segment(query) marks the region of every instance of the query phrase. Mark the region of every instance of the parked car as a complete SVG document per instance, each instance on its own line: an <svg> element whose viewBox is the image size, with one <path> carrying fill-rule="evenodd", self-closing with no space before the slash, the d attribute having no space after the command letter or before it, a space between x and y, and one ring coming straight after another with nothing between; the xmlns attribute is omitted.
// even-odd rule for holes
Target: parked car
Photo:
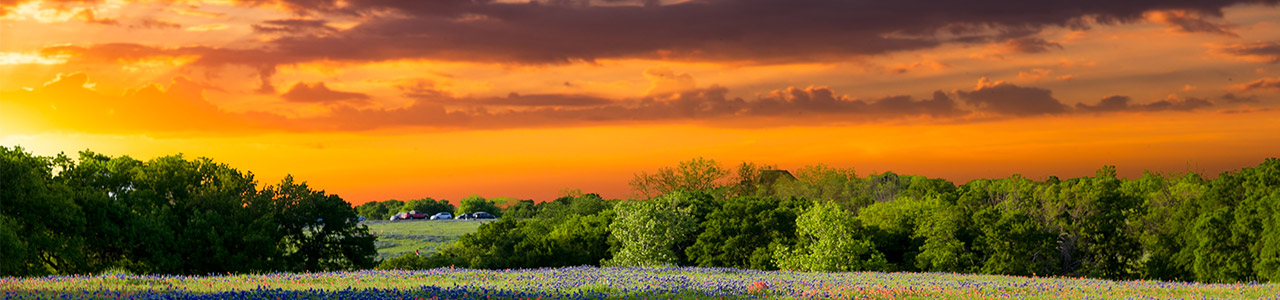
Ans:
<svg viewBox="0 0 1280 300"><path fill-rule="evenodd" d="M462 213L464 214L460 214L454 219L465 220L474 219L474 217L469 213Z"/></svg>
<svg viewBox="0 0 1280 300"><path fill-rule="evenodd" d="M473 218L476 219L496 219L496 216L493 215L486 212L474 212L476 213L472 213Z"/></svg>
<svg viewBox="0 0 1280 300"><path fill-rule="evenodd" d="M419 213L416 211L412 211L408 212L404 212L394 215L389 219L393 221L396 220L419 219L426 219L430 216L424 213Z"/></svg>
<svg viewBox="0 0 1280 300"><path fill-rule="evenodd" d="M430 217L430 220L446 220L453 219L453 217L451 213L447 212L440 212Z"/></svg>

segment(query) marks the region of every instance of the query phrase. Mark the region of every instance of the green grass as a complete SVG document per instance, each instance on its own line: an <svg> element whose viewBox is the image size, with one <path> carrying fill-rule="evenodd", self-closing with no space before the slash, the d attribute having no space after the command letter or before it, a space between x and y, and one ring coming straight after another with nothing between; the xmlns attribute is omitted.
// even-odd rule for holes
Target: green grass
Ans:
<svg viewBox="0 0 1280 300"><path fill-rule="evenodd" d="M368 221L364 223L378 236L376 244L378 248L379 258L385 259L412 252L416 250L425 255L436 251L441 247L449 244L455 241L464 234L476 232L481 224L490 220L481 221L475 220L403 220L401 221Z"/></svg>

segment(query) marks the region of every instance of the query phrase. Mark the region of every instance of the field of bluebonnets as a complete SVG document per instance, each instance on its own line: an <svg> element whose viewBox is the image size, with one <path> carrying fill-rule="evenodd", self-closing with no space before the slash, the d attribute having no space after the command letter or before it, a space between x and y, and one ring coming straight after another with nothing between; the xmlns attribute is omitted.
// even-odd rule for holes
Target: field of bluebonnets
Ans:
<svg viewBox="0 0 1280 300"><path fill-rule="evenodd" d="M620 268L568 267L512 270L482 270L443 268L415 271L398 270L314 273L283 273L259 275L157 276L120 275L58 276L23 278L7 277L0 279L0 296L6 299L1280 299L1280 285L1253 283L1214 284L1149 281L1116 281L1060 277L1048 278L940 273L891 273L871 272L825 273L744 270L720 268Z"/></svg>

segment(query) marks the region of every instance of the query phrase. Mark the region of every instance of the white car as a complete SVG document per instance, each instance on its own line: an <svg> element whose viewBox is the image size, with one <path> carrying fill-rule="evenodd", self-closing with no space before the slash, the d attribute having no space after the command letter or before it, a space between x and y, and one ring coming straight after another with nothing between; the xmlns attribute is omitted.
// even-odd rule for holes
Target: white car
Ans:
<svg viewBox="0 0 1280 300"><path fill-rule="evenodd" d="M446 220L453 219L453 217L451 213L447 212L440 212L430 217L430 220Z"/></svg>

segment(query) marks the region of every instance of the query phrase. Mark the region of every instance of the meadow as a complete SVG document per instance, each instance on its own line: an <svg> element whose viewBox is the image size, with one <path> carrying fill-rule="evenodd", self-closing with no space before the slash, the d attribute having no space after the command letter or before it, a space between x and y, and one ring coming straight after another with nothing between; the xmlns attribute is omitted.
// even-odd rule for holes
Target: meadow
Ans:
<svg viewBox="0 0 1280 300"><path fill-rule="evenodd" d="M555 268L503 270L481 270L445 268L414 271L373 271L247 275L172 276L105 275L32 277L28 278L0 277L0 297L7 299L1280 299L1280 285L1252 283L1215 284L1144 281L1118 281L1057 277L1049 278L941 273L898 273L864 272L836 273L745 270L722 268L622 268L569 267Z"/></svg>
<svg viewBox="0 0 1280 300"><path fill-rule="evenodd" d="M476 232L481 224L490 221L484 220L403 220L399 221L368 221L361 223L369 227L370 232L376 234L378 238L375 244L380 259L385 259L417 251L424 255L433 253L440 247L452 243L464 234Z"/></svg>

